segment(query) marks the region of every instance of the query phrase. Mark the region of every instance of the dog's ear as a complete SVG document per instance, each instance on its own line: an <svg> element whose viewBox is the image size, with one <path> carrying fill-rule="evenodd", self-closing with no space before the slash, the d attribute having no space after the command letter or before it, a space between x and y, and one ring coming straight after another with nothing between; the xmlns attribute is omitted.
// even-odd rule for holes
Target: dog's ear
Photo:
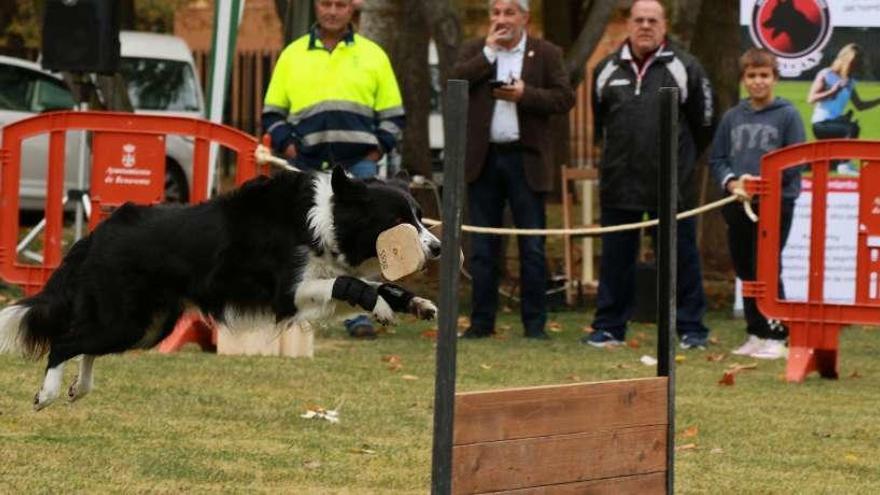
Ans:
<svg viewBox="0 0 880 495"><path fill-rule="evenodd" d="M332 172L331 184L334 194L343 197L347 197L353 199L357 198L366 192L366 185L361 181L349 179L344 170L341 166L335 166Z"/></svg>

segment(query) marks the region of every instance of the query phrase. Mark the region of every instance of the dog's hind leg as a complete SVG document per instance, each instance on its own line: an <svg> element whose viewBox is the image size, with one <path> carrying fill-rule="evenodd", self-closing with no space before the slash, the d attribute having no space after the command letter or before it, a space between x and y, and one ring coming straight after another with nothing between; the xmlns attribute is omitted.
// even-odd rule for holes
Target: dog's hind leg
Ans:
<svg viewBox="0 0 880 495"><path fill-rule="evenodd" d="M92 355L82 355L80 363L78 376L73 382L68 389L68 401L73 402L81 398L90 392L93 387L93 364L96 356Z"/></svg>
<svg viewBox="0 0 880 495"><path fill-rule="evenodd" d="M48 406L60 395L60 391L62 386L63 372L65 362L63 361L52 366L47 366L43 385L34 398L33 405L35 411L38 411Z"/></svg>
<svg viewBox="0 0 880 495"><path fill-rule="evenodd" d="M69 359L81 353L72 351L70 347L57 340L51 342L48 358L47 369L42 387L35 396L33 404L34 410L38 411L48 406L58 398L61 392L64 366Z"/></svg>

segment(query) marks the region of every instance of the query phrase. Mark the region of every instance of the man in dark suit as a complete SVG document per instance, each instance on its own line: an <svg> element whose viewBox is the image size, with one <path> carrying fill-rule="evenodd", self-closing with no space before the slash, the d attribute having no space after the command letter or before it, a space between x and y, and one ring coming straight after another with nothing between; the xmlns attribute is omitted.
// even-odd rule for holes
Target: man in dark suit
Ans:
<svg viewBox="0 0 880 495"><path fill-rule="evenodd" d="M468 41L462 47L451 77L468 80L470 84L466 170L470 223L480 226L500 227L505 203L509 202L515 225L519 228L545 228L545 194L552 189L552 177L550 119L552 115L566 112L574 105L574 97L563 62L561 50L549 42L528 36L526 30L529 19L529 0L496 0L490 3L490 25L487 37ZM465 338L483 338L493 334L498 303L499 274L502 258L500 237L492 235L474 234L469 267L473 276L471 327L461 336ZM521 316L526 338L545 339L547 272L543 236L519 236Z"/></svg>

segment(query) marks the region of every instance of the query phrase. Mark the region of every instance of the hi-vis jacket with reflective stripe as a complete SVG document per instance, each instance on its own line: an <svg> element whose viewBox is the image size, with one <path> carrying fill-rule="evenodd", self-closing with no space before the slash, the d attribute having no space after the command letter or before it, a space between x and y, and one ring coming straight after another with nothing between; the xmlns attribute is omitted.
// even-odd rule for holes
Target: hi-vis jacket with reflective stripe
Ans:
<svg viewBox="0 0 880 495"><path fill-rule="evenodd" d="M593 74L592 97L596 143L602 146L600 169L600 200L603 207L630 210L657 211L657 186L660 150L659 131L660 107L659 89L663 87L678 87L680 91L678 161L680 205L687 206L692 203L693 180L696 158L711 142L714 119L712 89L703 69L693 56L672 46L664 45L639 67L633 59L627 42L621 48L598 63Z"/></svg>
<svg viewBox="0 0 880 495"><path fill-rule="evenodd" d="M395 147L401 136L405 118L399 88L387 55L377 44L351 31L331 52L323 48L316 27L308 34L294 41L281 54L276 64L265 98L262 119L263 128L271 135L273 148L280 153L293 143L299 153L295 163L306 168L323 169L336 164L347 167L362 159L369 151L378 148L385 154Z"/></svg>

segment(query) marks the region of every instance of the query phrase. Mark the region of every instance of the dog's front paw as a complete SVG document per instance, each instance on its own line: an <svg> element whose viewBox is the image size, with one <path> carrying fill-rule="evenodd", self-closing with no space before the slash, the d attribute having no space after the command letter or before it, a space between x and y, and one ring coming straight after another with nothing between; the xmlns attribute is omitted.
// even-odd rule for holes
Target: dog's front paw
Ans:
<svg viewBox="0 0 880 495"><path fill-rule="evenodd" d="M423 320L432 320L436 318L438 310L435 304L431 301L427 299L419 297L414 297L410 302L409 307L409 311L420 319Z"/></svg>
<svg viewBox="0 0 880 495"><path fill-rule="evenodd" d="M388 303L387 303L383 297L379 296L373 309L372 314L375 321L382 325L390 325L394 324L395 314Z"/></svg>

